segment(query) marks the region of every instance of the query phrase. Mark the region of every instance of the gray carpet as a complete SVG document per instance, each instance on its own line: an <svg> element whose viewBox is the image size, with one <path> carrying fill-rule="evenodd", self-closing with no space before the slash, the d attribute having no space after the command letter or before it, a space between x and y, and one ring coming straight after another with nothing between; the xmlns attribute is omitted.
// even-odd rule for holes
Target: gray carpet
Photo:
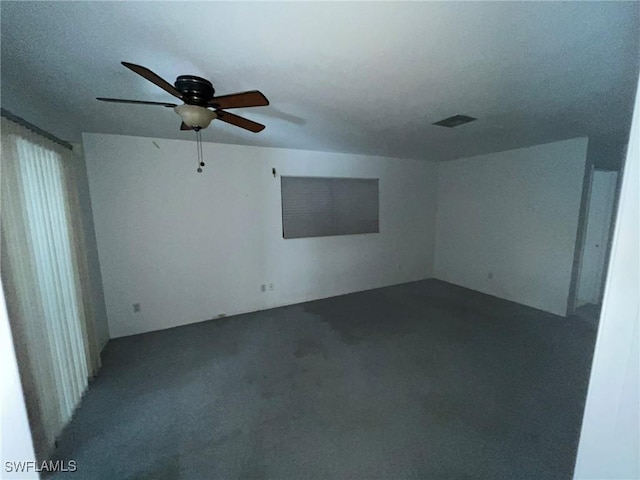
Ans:
<svg viewBox="0 0 640 480"><path fill-rule="evenodd" d="M77 473L56 475L55 479L228 479L251 478L292 479L571 479L595 337L595 327L577 316L566 319L433 280L428 280L113 340L105 348L102 369L60 440L55 459L77 460Z"/></svg>

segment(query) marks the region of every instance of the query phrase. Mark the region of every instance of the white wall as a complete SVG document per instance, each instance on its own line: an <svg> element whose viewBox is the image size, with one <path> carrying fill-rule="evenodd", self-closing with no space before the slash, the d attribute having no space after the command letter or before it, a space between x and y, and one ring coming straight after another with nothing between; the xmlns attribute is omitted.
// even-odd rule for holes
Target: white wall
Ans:
<svg viewBox="0 0 640 480"><path fill-rule="evenodd" d="M39 479L32 466L30 472L16 473L18 467L11 463L7 472L7 462L35 462L35 457L20 377L5 303L4 291L0 281L0 355L2 395L0 404L1 408L0 465L0 477L8 479Z"/></svg>
<svg viewBox="0 0 640 480"><path fill-rule="evenodd" d="M565 141L445 162L439 165L436 250L434 264L435 278L502 298L561 315L566 315L586 159L587 138L580 138Z"/></svg>
<svg viewBox="0 0 640 480"><path fill-rule="evenodd" d="M622 185L601 316L574 475L574 479L640 479L640 357L639 346L640 302L639 298L640 286L640 230L640 97L636 96L634 116Z"/></svg>
<svg viewBox="0 0 640 480"><path fill-rule="evenodd" d="M85 133L83 137L110 333L112 338L206 320L220 315L241 313L431 277L435 227L436 165L426 162L357 155L204 143L206 166L203 174L196 173L196 149L195 142ZM373 234L287 240L282 239L280 192L280 175L336 176L380 178L380 234ZM260 285L274 283L274 291L260 292ZM142 311L134 314L132 304L140 302ZM277 168L278 178L272 176L272 168Z"/></svg>

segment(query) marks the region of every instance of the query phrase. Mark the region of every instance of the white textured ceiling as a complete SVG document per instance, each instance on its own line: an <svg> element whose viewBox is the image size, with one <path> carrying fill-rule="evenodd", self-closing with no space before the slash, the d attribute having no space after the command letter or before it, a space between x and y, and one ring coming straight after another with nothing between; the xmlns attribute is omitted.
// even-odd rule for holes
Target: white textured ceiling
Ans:
<svg viewBox="0 0 640 480"><path fill-rule="evenodd" d="M72 124L68 140L79 141L81 131L187 139L193 138L193 132L180 132L178 115L162 107L106 104L93 99L98 96L172 102L172 97L119 64L123 60L148 67L171 83L181 74L195 74L212 80L218 95L259 88L271 101L271 106L232 111L268 126L257 135L217 121L202 134L205 141L370 154L421 159L443 160L580 136L624 135L628 130L638 69L640 14L639 2L494 2L384 2L256 3L234 2L1 2L3 108L16 105L16 94L59 114L61 120ZM452 130L430 124L455 113L478 117L477 121Z"/></svg>

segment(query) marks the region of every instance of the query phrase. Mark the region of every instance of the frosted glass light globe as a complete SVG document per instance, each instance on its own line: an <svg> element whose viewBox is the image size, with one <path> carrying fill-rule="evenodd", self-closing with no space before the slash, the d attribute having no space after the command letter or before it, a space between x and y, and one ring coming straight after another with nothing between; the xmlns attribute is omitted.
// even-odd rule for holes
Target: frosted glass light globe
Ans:
<svg viewBox="0 0 640 480"><path fill-rule="evenodd" d="M208 127L212 120L217 117L216 112L200 106L184 104L174 107L175 112L180 116L183 122L188 126L193 128L194 127L204 128Z"/></svg>

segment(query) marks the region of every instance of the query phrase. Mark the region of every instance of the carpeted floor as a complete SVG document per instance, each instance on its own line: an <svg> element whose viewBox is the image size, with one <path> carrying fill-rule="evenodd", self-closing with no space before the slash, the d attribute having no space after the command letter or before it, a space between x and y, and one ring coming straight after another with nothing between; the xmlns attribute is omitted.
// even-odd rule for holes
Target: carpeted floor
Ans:
<svg viewBox="0 0 640 480"><path fill-rule="evenodd" d="M113 340L105 348L102 369L60 440L55 459L77 460L78 472L55 475L55 479L238 479L243 478L298 479L571 479L596 331L593 325L576 316L566 319L433 280L427 280Z"/></svg>

